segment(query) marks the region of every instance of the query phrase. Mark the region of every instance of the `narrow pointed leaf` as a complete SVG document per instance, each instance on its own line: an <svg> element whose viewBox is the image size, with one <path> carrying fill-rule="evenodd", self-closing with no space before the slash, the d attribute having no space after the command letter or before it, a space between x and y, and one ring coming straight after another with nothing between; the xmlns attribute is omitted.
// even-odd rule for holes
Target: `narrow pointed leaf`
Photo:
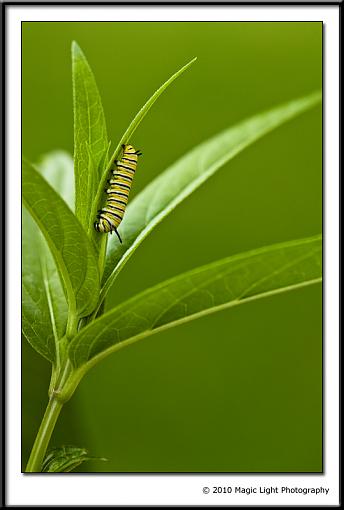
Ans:
<svg viewBox="0 0 344 510"><path fill-rule="evenodd" d="M67 205L32 165L24 162L22 179L23 201L25 206L39 227L51 251L63 283L65 293L71 313L76 314L81 317L93 311L98 298L99 284L99 278L97 262L94 250L80 224Z"/></svg>
<svg viewBox="0 0 344 510"><path fill-rule="evenodd" d="M24 335L34 349L55 365L59 365L58 341L64 336L66 328L68 309L61 281L54 261L47 244L37 226L27 211L23 208L22 225L22 329ZM73 160L69 154L63 151L54 151L43 156L37 165L40 172L69 205L73 209L74 193Z"/></svg>
<svg viewBox="0 0 344 510"><path fill-rule="evenodd" d="M83 374L88 369L107 355L127 345L160 331L214 312L264 297L294 289L320 281L322 272L321 256L322 250L321 236L309 238L266 247L227 258L180 275L140 294L118 306L101 317L84 329L74 338L69 347L69 355L74 367L80 367L79 373Z"/></svg>
<svg viewBox="0 0 344 510"><path fill-rule="evenodd" d="M103 161L108 148L108 143L105 118L99 92L91 69L82 51L76 42L72 43L73 95L74 117L74 161L75 183L75 206L76 216L87 231L89 225L91 208L103 170ZM94 164L90 166L90 153Z"/></svg>
<svg viewBox="0 0 344 510"><path fill-rule="evenodd" d="M98 210L104 205L105 196L104 191L114 161L119 158L120 153L122 149L122 144L128 143L131 137L150 109L162 93L196 61L197 57L195 57L175 73L165 82L159 87L138 112L121 138L110 159L106 158L107 162L101 179L98 188L96 198L93 203L93 207L91 217L92 221L94 221ZM94 229L90 228L89 233L96 244L98 244L102 234L96 233Z"/></svg>
<svg viewBox="0 0 344 510"><path fill-rule="evenodd" d="M104 298L109 288L123 266L148 234L179 204L226 163L239 153L263 136L289 120L318 104L322 98L320 92L289 102L278 107L254 116L220 133L198 146L179 160L154 180L129 203L124 219L118 229L124 244L120 244L114 236L108 240L108 254L103 279L102 298Z"/></svg>

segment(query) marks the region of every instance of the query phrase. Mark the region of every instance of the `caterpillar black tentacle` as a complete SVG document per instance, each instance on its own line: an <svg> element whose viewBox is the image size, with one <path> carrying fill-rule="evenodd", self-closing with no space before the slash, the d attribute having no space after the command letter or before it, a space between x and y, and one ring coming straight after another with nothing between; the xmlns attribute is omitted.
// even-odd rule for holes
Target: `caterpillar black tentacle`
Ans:
<svg viewBox="0 0 344 510"><path fill-rule="evenodd" d="M136 170L138 156L142 155L141 151L136 151L132 145L122 145L123 153L121 160L114 160L116 167L112 172L114 177L107 181L110 186L104 190L107 194L107 201L103 209L99 210L97 217L98 221L94 223L95 230L101 233L110 233L115 232L120 242L122 241L117 229L123 219L133 178Z"/></svg>

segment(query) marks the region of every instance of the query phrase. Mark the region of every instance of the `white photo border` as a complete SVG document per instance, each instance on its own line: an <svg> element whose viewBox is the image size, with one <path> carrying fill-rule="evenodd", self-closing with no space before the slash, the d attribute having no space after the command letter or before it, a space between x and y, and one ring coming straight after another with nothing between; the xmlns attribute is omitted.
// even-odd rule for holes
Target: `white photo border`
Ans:
<svg viewBox="0 0 344 510"><path fill-rule="evenodd" d="M339 488L339 189L339 31L340 6L336 5L226 5L160 6L88 5L51 5L45 4L27 5L6 5L6 151L7 243L6 247L7 261L6 415L6 506L78 506L307 506L338 506L340 497ZM324 190L324 313L324 362L323 408L324 438L324 472L315 474L191 474L113 474L29 475L21 473L21 365L20 329L21 303L21 237L14 226L21 225L21 76L21 22L26 21L58 21L64 21L227 21L322 21L324 25L323 68ZM246 487L322 487L330 489L328 494L269 494L208 494L203 492L203 487L238 486Z"/></svg>

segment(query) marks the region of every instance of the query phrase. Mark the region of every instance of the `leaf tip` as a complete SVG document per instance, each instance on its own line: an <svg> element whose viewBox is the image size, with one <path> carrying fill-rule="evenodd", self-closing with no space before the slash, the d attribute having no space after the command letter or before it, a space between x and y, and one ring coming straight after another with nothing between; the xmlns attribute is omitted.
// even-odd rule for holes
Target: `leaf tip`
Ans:
<svg viewBox="0 0 344 510"><path fill-rule="evenodd" d="M189 67L190 66L196 61L198 57L196 56L188 62L185 66L185 68Z"/></svg>
<svg viewBox="0 0 344 510"><path fill-rule="evenodd" d="M71 46L72 55L75 56L79 55L83 55L83 53L80 47L76 41L74 40L73 39Z"/></svg>

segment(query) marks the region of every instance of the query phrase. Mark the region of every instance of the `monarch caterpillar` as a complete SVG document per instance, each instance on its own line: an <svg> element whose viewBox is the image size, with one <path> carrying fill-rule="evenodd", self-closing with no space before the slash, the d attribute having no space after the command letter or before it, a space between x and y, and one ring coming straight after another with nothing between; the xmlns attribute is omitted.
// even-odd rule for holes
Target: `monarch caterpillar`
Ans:
<svg viewBox="0 0 344 510"><path fill-rule="evenodd" d="M101 233L109 233L115 232L120 242L122 241L117 229L123 218L125 211L132 182L136 169L138 158L142 153L140 151L136 151L132 145L122 145L123 153L121 160L115 160L116 167L113 171L113 179L108 180L110 187L104 191L108 194L107 201L105 207L98 211L97 220L94 224L95 230Z"/></svg>

